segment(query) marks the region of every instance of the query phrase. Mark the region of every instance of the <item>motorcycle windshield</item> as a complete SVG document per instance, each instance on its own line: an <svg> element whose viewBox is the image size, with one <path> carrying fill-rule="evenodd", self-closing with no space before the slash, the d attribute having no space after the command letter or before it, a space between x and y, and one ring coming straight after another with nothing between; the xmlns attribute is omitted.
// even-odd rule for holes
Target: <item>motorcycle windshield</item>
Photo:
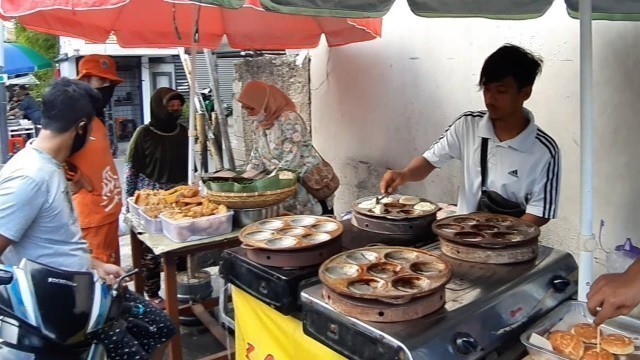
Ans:
<svg viewBox="0 0 640 360"><path fill-rule="evenodd" d="M72 344L84 340L90 319L94 298L94 282L92 273L60 270L32 261L27 261L24 270L33 292L33 299L35 306L36 316L43 334L59 344Z"/></svg>

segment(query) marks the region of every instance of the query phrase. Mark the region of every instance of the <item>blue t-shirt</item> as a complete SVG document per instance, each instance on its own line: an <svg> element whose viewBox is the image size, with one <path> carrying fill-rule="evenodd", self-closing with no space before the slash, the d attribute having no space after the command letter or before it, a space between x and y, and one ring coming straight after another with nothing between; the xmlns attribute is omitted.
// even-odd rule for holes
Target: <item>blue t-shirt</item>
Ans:
<svg viewBox="0 0 640 360"><path fill-rule="evenodd" d="M62 165L46 153L31 146L27 146L13 157L0 171L0 233L14 243L5 251L1 258L4 263L10 265L17 265L24 257L47 265L63 269L88 272L91 268L91 258L87 243L83 240L68 188L67 180L64 175Z"/></svg>
<svg viewBox="0 0 640 360"><path fill-rule="evenodd" d="M40 125L41 121L41 110L39 105L35 99L27 94L23 99L18 106L19 110L24 112L24 118L30 120L36 125Z"/></svg>

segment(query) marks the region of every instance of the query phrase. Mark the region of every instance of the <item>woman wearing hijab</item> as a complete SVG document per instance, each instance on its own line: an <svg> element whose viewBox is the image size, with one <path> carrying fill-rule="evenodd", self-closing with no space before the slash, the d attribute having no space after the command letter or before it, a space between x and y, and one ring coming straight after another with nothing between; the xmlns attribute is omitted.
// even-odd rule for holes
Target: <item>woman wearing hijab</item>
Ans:
<svg viewBox="0 0 640 360"><path fill-rule="evenodd" d="M127 197L132 197L136 191L144 189L163 190L186 184L188 180L187 168L188 158L188 133L186 128L178 123L185 100L181 94L170 88L164 87L156 90L151 99L151 118L149 123L138 128L131 141L127 155L125 167L126 177L126 191ZM150 300L158 307L164 308L164 300L159 296L160 284L161 260L147 245L143 244L143 272L145 292Z"/></svg>
<svg viewBox="0 0 640 360"><path fill-rule="evenodd" d="M310 134L294 103L285 93L276 86L260 81L251 81L246 84L237 99L247 113L250 120L254 122L256 127L254 146L246 170L266 171L270 172L278 168L286 168L299 171L301 175L321 162L322 158L313 146ZM333 197L320 201L309 194L302 185L298 182L296 196L283 203L283 210L294 214L333 215L332 202Z"/></svg>

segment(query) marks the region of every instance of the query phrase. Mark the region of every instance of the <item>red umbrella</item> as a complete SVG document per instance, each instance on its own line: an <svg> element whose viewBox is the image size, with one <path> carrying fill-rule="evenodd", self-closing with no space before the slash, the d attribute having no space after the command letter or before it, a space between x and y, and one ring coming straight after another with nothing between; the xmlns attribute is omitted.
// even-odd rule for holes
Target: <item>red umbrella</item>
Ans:
<svg viewBox="0 0 640 360"><path fill-rule="evenodd" d="M6 18L17 18L21 24L32 30L64 36L75 37L94 42L105 42L110 34L114 33L119 44L124 47L165 47L190 46L194 40L192 35L196 18L195 7L200 6L198 47L214 49L218 47L225 34L231 47L238 49L256 49L273 50L315 48L323 33L330 47L376 39L381 35L382 19L355 19L282 14L264 11L259 0L246 0L238 10L185 2L172 2L157 0L1 0L0 11Z"/></svg>

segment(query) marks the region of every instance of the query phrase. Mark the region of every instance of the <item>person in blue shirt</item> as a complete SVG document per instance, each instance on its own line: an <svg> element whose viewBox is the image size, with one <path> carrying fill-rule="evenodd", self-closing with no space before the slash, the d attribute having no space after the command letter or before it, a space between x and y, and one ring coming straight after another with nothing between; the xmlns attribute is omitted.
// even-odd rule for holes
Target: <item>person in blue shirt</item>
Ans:
<svg viewBox="0 0 640 360"><path fill-rule="evenodd" d="M35 99L31 96L28 90L19 90L16 94L17 98L20 102L17 108L8 113L8 115L18 115L22 113L24 119L32 121L34 125L41 125L41 109L39 105Z"/></svg>

